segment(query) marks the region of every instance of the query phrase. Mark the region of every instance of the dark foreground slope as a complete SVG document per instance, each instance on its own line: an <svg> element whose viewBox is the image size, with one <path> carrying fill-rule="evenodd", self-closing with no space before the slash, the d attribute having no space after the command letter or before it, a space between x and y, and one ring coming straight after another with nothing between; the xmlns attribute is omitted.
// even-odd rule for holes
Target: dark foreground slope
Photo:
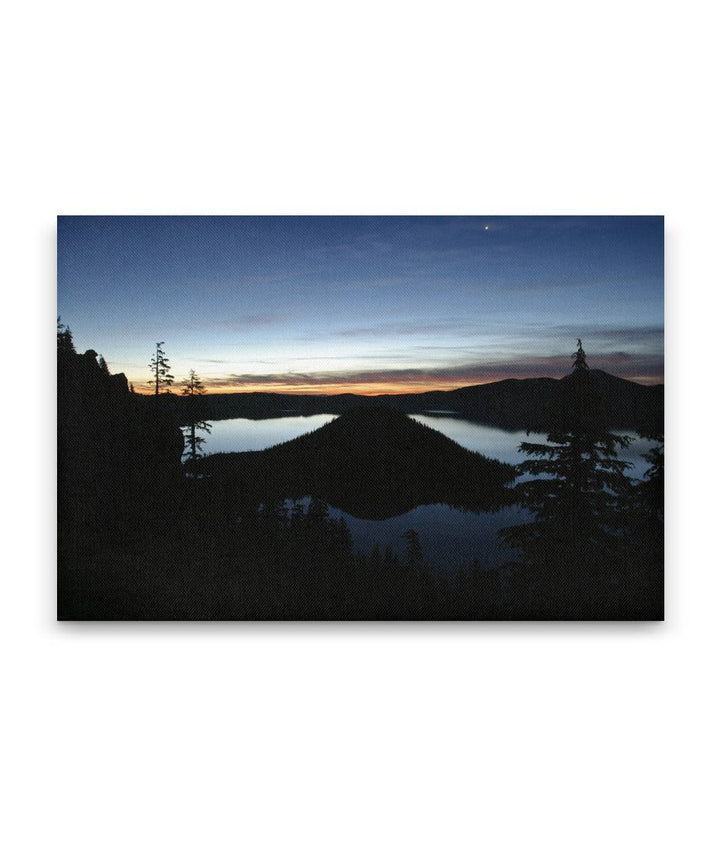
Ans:
<svg viewBox="0 0 720 856"><path fill-rule="evenodd" d="M514 477L510 466L467 450L448 438L391 408L375 406L355 409L311 433L265 451L210 456L202 462L202 471L227 487L234 486L237 492L250 496L260 489L270 498L316 496L354 516L369 519L382 519L406 512L419 505L441 502L478 511L494 509L507 502L505 484Z"/></svg>
<svg viewBox="0 0 720 856"><path fill-rule="evenodd" d="M261 419L294 414L309 415L324 413L342 414L361 407L390 407L407 414L433 410L449 410L465 418L510 429L554 430L572 417L573 396L569 376L558 380L550 378L513 379L452 390L400 395L366 396L346 394L332 396L259 393L210 394L206 398L210 419L246 418ZM589 372L589 389L594 421L615 428L642 429L658 432L663 428L664 386L644 386L598 370ZM182 410L186 403L179 396L163 395L163 405L178 412L178 419L182 421Z"/></svg>
<svg viewBox="0 0 720 856"><path fill-rule="evenodd" d="M182 483L181 457L183 446L182 434L167 415L149 408L129 391L125 375L112 375L100 366L95 351L77 354L70 343L58 352L58 614L59 618L88 617L88 604L97 605L97 593L89 591L87 578L81 574L81 569L113 542L126 541L139 532L156 533L168 529L172 524ZM98 589L107 590L108 584L101 578L97 581Z"/></svg>

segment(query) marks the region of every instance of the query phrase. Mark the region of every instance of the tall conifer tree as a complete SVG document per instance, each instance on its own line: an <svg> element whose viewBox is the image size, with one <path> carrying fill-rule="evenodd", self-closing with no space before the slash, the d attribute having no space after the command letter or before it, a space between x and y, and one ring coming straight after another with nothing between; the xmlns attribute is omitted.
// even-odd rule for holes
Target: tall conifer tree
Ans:
<svg viewBox="0 0 720 856"><path fill-rule="evenodd" d="M185 447L184 457L190 464L194 474L197 462L202 455L202 447L205 443L205 438L198 436L200 432L211 433L211 424L205 420L206 411L203 405L202 398L206 391L203 383L194 370L190 369L189 376L185 381L182 395L189 398L188 407L188 424L184 431Z"/></svg>
<svg viewBox="0 0 720 856"><path fill-rule="evenodd" d="M567 380L571 387L571 410L565 417L565 424L547 435L547 443L522 443L519 448L529 456L516 470L522 479L514 490L518 503L533 514L532 522L502 529L501 537L509 545L521 551L520 568L531 575L524 580L531 586L543 586L543 597L547 598L547 584L570 599L579 589L592 590L593 580L606 579L617 561L620 538L625 522L623 502L630 484L625 472L631 464L618 459L618 451L629 446L629 438L610 431L601 423L593 405L590 373L580 339L574 356L573 373Z"/></svg>
<svg viewBox="0 0 720 856"><path fill-rule="evenodd" d="M164 386L170 387L174 381L174 377L170 372L170 364L165 353L162 348L163 342L157 342L154 355L152 357L149 366L152 376L149 382L155 386L155 395L159 397L160 388Z"/></svg>

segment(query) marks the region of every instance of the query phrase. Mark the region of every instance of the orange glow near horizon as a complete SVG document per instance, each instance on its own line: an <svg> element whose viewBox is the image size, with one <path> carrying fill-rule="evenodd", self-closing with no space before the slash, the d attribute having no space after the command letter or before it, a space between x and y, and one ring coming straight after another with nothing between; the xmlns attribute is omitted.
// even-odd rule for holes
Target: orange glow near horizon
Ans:
<svg viewBox="0 0 720 856"><path fill-rule="evenodd" d="M294 385L290 384L227 385L219 385L205 384L206 393L215 394L256 393L269 393L303 395L329 395L350 394L370 396L389 395L435 391L449 391L464 386L489 383L494 380L474 381L470 380L466 383L441 384L421 383L337 383ZM154 395L154 390L139 389L136 384L135 392L144 395ZM178 394L180 390L172 390Z"/></svg>
<svg viewBox="0 0 720 856"><path fill-rule="evenodd" d="M265 393L300 395L321 395L328 396L346 394L369 396L392 395L444 391L450 391L468 386L483 385L509 379L528 379L505 375L494 378L469 378L448 384L439 382L419 381L412 383L391 382L361 383L348 382L305 384L255 384L232 385L205 383L206 392L212 394ZM663 377L637 376L624 379L643 385L663 384ZM144 382L133 381L136 385L135 392L144 395L154 395L154 390L146 389ZM181 394L181 386L170 391ZM547 377L547 375L537 375L536 377Z"/></svg>

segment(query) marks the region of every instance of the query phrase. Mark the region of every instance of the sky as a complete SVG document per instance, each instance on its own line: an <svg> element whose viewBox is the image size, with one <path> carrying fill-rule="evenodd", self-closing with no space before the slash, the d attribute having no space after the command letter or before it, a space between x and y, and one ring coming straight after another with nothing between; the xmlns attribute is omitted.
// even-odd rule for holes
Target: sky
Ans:
<svg viewBox="0 0 720 856"><path fill-rule="evenodd" d="M453 388L508 378L561 377L569 372L577 338L581 336L590 366L648 385L663 382L664 257L663 217L287 217L63 217L58 217L58 316L72 330L77 351L92 349L103 355L112 372L123 372L139 392L151 392L149 365L156 341L163 341L178 391L192 367L213 392L260 391L333 394L339 392L371 394Z"/></svg>

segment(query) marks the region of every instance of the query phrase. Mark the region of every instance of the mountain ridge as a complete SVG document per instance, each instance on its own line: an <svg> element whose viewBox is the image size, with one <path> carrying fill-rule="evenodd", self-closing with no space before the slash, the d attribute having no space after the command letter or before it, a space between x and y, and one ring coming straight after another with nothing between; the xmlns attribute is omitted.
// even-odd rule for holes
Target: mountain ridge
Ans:
<svg viewBox="0 0 720 856"><path fill-rule="evenodd" d="M204 397L209 420L236 418L264 419L290 415L342 414L358 407L390 407L406 414L431 410L449 410L460 417L511 429L552 430L570 419L573 402L570 373L562 378L510 378L485 384L472 385L449 390L364 396L353 393L330 395L267 392L211 393ZM664 403L664 385L645 386L594 368L588 374L591 405L598 423L620 428L657 432L662 430ZM162 396L166 408L176 410L181 420L185 403L181 398L172 393Z"/></svg>

